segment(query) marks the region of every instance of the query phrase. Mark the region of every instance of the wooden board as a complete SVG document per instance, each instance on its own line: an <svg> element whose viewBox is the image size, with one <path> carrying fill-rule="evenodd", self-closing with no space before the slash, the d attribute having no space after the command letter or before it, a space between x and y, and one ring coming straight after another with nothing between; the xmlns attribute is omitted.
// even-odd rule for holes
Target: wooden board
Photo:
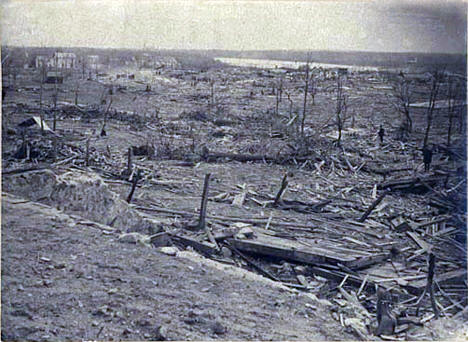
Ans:
<svg viewBox="0 0 468 342"><path fill-rule="evenodd" d="M456 270L447 272L439 275L435 274L435 281L440 285L451 283L462 283L467 277L467 270L463 269L459 269L461 270ZM418 294L422 293L427 283L427 279L422 279L415 281L411 282L407 287L408 291L414 294Z"/></svg>
<svg viewBox="0 0 468 342"><path fill-rule="evenodd" d="M298 241L278 237L274 237L255 231L255 237L252 239L229 239L228 242L241 251L279 258L286 260L310 264L330 264L335 265L339 263L351 268L358 268L378 262L387 256L370 254L366 251L361 251L354 249L346 249L344 245L336 245L336 243L328 242L322 239L319 241L310 241L306 244L302 241Z"/></svg>

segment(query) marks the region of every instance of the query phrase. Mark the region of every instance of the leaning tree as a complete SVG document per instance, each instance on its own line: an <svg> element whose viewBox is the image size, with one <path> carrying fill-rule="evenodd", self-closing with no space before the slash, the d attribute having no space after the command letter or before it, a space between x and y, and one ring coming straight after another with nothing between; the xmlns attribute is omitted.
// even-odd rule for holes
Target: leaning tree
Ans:
<svg viewBox="0 0 468 342"><path fill-rule="evenodd" d="M430 130L432 125L434 109L435 109L437 99L442 81L443 81L444 73L445 72L437 70L431 74L429 82L429 98L428 105L426 111L426 126L423 144L423 148L427 146Z"/></svg>
<svg viewBox="0 0 468 342"><path fill-rule="evenodd" d="M398 112L402 114L404 118L404 126L407 132L410 133L412 132L413 124L412 118L410 110L410 106L414 89L414 83L404 75L401 71L399 75L392 88L393 88L393 104L398 111Z"/></svg>

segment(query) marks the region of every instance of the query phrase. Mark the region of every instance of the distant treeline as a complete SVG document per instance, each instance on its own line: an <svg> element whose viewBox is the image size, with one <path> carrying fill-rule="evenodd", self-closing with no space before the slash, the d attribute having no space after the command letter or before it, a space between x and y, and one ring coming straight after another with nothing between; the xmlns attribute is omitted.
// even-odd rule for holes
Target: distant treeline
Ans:
<svg viewBox="0 0 468 342"><path fill-rule="evenodd" d="M184 67L207 68L220 65L214 61L214 57L246 58L297 61L308 61L322 63L356 65L397 68L404 68L410 66L424 68L428 70L440 68L466 73L466 54L417 53L394 53L351 51L307 51L285 50L257 51L202 50L183 50L119 49L85 48L72 48L50 47L45 48L33 47L2 47L2 59L8 53L12 59L21 63L27 62L32 64L36 55L52 55L55 51L68 52L75 52L78 56L91 55L98 55L104 57L115 57L123 59L129 59L145 54L155 56L172 56Z"/></svg>

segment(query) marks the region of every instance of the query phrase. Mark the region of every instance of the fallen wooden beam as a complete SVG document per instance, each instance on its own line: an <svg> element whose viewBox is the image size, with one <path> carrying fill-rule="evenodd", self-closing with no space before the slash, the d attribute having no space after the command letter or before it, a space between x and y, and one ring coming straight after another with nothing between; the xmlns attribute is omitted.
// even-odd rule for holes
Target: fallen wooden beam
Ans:
<svg viewBox="0 0 468 342"><path fill-rule="evenodd" d="M388 175L392 173L406 171L412 171L413 169L412 167L392 168L385 169L385 168L380 169L368 167L363 167L362 170L367 172L369 173L373 173L383 175Z"/></svg>
<svg viewBox="0 0 468 342"><path fill-rule="evenodd" d="M388 258L388 255L366 255L365 253L352 249L347 249L340 246L334 248L332 243L311 244L284 238L271 236L261 233L255 229L255 238L251 239L227 239L226 242L238 249L242 251L291 261L309 264L325 264L336 265L341 264L347 267L360 268L376 263L380 262Z"/></svg>
<svg viewBox="0 0 468 342"><path fill-rule="evenodd" d="M185 246L189 246L202 253L208 256L209 256L218 252L218 250L214 244L210 244L205 242L201 242L191 238L179 236L172 233L169 233L171 240L177 243L179 243Z"/></svg>
<svg viewBox="0 0 468 342"><path fill-rule="evenodd" d="M292 155L280 155L276 156L266 155L252 155L246 154L226 153L205 151L205 152L202 156L203 159L208 162L214 162L222 160L227 160L243 162L272 162L276 164L283 164L289 162L293 162L302 163L307 161L311 159L311 157L300 157Z"/></svg>
<svg viewBox="0 0 468 342"><path fill-rule="evenodd" d="M380 189L403 190L406 191L416 191L427 190L427 185L435 186L439 183L443 183L445 180L445 176L430 176L428 177L422 177L410 178L398 179L378 184L377 188Z"/></svg>
<svg viewBox="0 0 468 342"><path fill-rule="evenodd" d="M412 239L420 248L424 249L425 252L428 252L432 250L432 245L431 245L423 240L421 238L416 232L411 232L410 231L406 232L407 235L412 238Z"/></svg>
<svg viewBox="0 0 468 342"><path fill-rule="evenodd" d="M451 271L435 276L435 280L439 285L450 284L455 284L459 283L461 284L466 280L467 276L467 269L461 269L457 270ZM411 293L417 295L421 294L427 286L427 281L424 277L424 279L413 281L406 286L403 286Z"/></svg>
<svg viewBox="0 0 468 342"><path fill-rule="evenodd" d="M230 249L237 255L255 269L263 275L271 279L271 280L278 281L278 279L273 275L269 272L253 261L242 253L235 247L232 245L227 241L226 240L226 244L229 249Z"/></svg>
<svg viewBox="0 0 468 342"><path fill-rule="evenodd" d="M280 202L282 194L283 194L287 187L288 186L287 173L283 177L280 188L274 200L273 206L274 204L275 208Z"/></svg>
<svg viewBox="0 0 468 342"><path fill-rule="evenodd" d="M364 222L370 214L375 208L384 198L389 192L388 190L384 192L369 206L369 207L365 212L359 219L358 222Z"/></svg>

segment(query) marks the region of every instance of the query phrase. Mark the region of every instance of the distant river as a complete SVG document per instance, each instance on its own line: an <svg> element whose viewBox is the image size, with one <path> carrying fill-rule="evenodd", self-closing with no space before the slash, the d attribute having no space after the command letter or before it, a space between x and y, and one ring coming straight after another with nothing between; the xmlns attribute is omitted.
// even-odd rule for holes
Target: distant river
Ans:
<svg viewBox="0 0 468 342"><path fill-rule="evenodd" d="M236 66L247 67L265 68L267 69L284 68L297 69L306 64L305 62L291 61L276 60L260 59L236 58L232 58L216 57L215 60L223 63ZM338 64L333 64L310 62L309 64L312 68L314 67L328 69L342 68L346 68L351 71L378 71L378 67L366 66L358 66Z"/></svg>

